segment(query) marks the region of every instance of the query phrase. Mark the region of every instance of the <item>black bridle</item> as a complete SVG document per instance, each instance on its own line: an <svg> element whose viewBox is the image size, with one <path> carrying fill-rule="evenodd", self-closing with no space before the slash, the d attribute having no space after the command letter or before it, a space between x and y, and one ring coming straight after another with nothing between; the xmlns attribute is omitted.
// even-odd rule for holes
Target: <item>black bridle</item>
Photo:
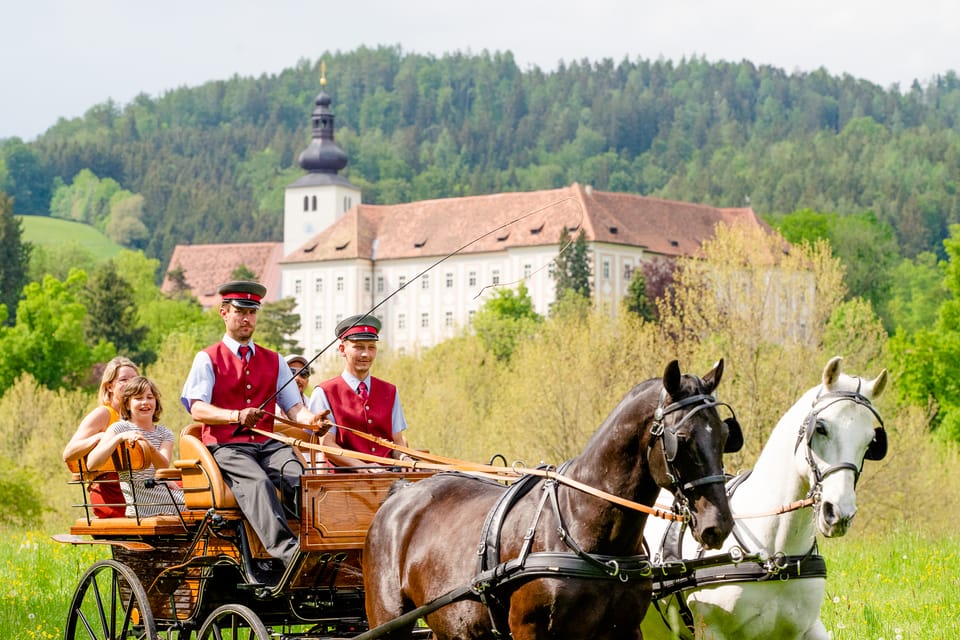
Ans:
<svg viewBox="0 0 960 640"><path fill-rule="evenodd" d="M805 458L815 480L807 496L817 496L824 480L833 473L845 470L853 471L855 486L861 474L864 460L882 460L886 453L887 442L883 419L867 397L860 393L861 381L858 381L857 391L835 391L817 394L813 407L804 420L799 431L794 452L798 450L801 444L805 444ZM880 426L874 429L874 437L867 449L859 465L853 462L840 462L822 470L814 459L811 442L821 412L842 401L850 401L866 408L873 414Z"/></svg>
<svg viewBox="0 0 960 640"><path fill-rule="evenodd" d="M675 504L687 510L687 500L685 492L702 485L726 482L726 477L723 473L704 476L681 484L682 479L674 464L678 449L677 431L689 420L701 411L722 406L728 408L733 413L732 407L708 394L698 394L687 397L667 405L667 388L663 388L660 393L658 405L655 411L650 433L652 437L648 444L647 456L649 461L655 443L660 440L665 462L666 471L671 483L671 489L676 499ZM681 419L668 427L664 421L667 415L688 407L694 407L683 415ZM734 417L725 420L729 429L740 428Z"/></svg>

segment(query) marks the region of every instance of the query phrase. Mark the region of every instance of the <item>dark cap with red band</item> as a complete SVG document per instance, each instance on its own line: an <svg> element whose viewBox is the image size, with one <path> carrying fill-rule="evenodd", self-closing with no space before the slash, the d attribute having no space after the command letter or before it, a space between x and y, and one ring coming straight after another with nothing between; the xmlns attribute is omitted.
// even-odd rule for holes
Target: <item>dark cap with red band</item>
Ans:
<svg viewBox="0 0 960 640"><path fill-rule="evenodd" d="M354 315L340 322L336 328L336 337L342 340L368 340L375 341L379 340L379 332L381 328L381 321L374 316L368 315Z"/></svg>
<svg viewBox="0 0 960 640"><path fill-rule="evenodd" d="M262 300L266 293L266 287L256 282L248 281L233 281L220 286L218 292L222 297L222 302L231 304L236 307L241 308L260 308Z"/></svg>

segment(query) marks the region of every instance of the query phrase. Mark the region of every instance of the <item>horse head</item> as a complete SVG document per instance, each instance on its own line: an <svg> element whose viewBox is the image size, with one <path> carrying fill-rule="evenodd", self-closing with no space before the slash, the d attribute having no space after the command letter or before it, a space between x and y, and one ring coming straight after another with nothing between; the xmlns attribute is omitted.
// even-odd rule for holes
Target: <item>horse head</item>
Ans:
<svg viewBox="0 0 960 640"><path fill-rule="evenodd" d="M691 375L681 375L677 361L670 362L664 371L658 405L654 412L647 448L651 474L659 486L674 493L677 505L689 512L692 534L706 548L718 548L731 531L733 522L725 491L722 453L738 451L743 442L742 433L735 417L721 419L718 410L722 405L712 395L721 380L724 366L722 358L702 379Z"/></svg>
<svg viewBox="0 0 960 640"><path fill-rule="evenodd" d="M814 396L813 404L801 425L795 448L795 461L802 476L806 476L811 487L810 494L815 498L816 528L826 537L843 536L849 528L857 510L855 489L865 459L880 460L886 455L887 441L882 419L871 402L884 391L888 373L883 369L871 382L840 372L841 357L834 357L825 366L821 384Z"/></svg>

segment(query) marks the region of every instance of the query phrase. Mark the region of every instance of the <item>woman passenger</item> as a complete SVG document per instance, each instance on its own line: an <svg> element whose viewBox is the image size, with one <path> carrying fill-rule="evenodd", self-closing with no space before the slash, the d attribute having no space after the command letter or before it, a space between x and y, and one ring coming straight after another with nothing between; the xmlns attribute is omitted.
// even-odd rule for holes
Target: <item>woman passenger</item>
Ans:
<svg viewBox="0 0 960 640"><path fill-rule="evenodd" d="M64 449L63 458L66 463L84 458L100 441L107 427L120 419L120 395L126 382L140 374L137 365L126 357L118 356L109 361L106 365L102 375L98 393L99 405L87 414ZM123 517L125 512L124 499L118 483L118 475L112 471L97 475L96 482L91 484L88 490L93 512L96 517Z"/></svg>

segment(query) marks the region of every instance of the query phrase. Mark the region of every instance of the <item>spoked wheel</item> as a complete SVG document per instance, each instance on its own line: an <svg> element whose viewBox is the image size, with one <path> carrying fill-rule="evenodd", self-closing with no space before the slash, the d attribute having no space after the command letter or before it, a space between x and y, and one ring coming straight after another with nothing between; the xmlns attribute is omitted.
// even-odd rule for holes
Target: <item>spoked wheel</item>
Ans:
<svg viewBox="0 0 960 640"><path fill-rule="evenodd" d="M198 640L271 640L270 632L257 615L249 608L243 605L235 604L227 604L217 608L207 617L198 634Z"/></svg>
<svg viewBox="0 0 960 640"><path fill-rule="evenodd" d="M157 636L153 617L145 590L131 568L123 563L112 560L103 560L92 565L82 577L72 600L65 630L65 640L155 640Z"/></svg>

